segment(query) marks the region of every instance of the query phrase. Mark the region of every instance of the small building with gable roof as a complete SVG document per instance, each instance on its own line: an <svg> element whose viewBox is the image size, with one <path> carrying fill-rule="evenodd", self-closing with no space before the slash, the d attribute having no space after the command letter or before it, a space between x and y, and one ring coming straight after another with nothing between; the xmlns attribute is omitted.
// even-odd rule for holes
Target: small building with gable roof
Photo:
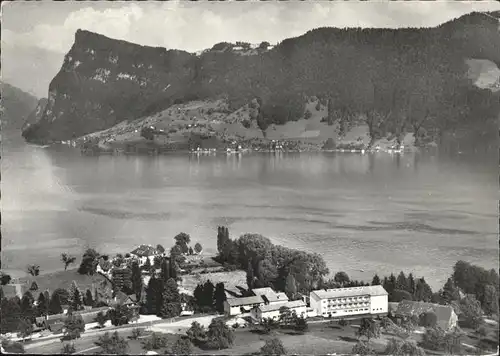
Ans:
<svg viewBox="0 0 500 356"><path fill-rule="evenodd" d="M394 316L397 318L406 318L414 316L420 317L422 314L430 312L435 313L437 320L435 324L444 330L450 330L457 327L458 317L452 306L435 304L432 303L404 300L399 303L397 308L394 312Z"/></svg>

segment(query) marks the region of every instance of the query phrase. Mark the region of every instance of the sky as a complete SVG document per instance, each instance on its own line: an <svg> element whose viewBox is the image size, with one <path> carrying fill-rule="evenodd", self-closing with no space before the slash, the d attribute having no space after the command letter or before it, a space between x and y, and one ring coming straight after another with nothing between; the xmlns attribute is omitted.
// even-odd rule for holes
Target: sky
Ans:
<svg viewBox="0 0 500 356"><path fill-rule="evenodd" d="M432 27L472 11L489 11L500 10L500 3L493 1L405 1L387 2L321 1L209 2L174 1L166 2L71 1L65 2L40 1L36 2L7 2L2 2L1 54L2 80L38 97L46 97L50 82L60 69L64 56L72 46L76 29L84 29L102 34L112 38L121 39L140 44L192 51L196 51L208 48L219 42L226 41L231 42L242 41L257 43L266 40L273 44L286 38L299 36L314 28L323 27L387 27L391 28L410 27Z"/></svg>

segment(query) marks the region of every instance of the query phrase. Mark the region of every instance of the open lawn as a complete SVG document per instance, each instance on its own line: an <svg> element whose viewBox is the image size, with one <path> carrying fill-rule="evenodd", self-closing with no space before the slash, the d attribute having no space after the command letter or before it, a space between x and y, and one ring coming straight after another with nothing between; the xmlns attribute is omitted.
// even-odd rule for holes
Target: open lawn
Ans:
<svg viewBox="0 0 500 356"><path fill-rule="evenodd" d="M198 284L203 283L209 279L214 285L220 282L223 282L226 290L235 293L239 293L238 286L246 289L246 274L244 271L240 271L236 271L226 272L220 272L200 274L195 274L183 275L181 284L182 288L187 290L194 291L194 290Z"/></svg>
<svg viewBox="0 0 500 356"><path fill-rule="evenodd" d="M86 289L91 289L93 284L98 287L101 281L106 279L102 276L96 273L94 276L82 275L78 273L76 268L74 269L69 269L65 271L60 271L41 275L34 277L32 276L19 278L19 283L27 283L27 289L31 286L32 282L35 281L39 289L33 294L37 294L42 291L48 290L52 293L55 289L60 288L68 289L73 281L75 281L81 291L85 292Z"/></svg>

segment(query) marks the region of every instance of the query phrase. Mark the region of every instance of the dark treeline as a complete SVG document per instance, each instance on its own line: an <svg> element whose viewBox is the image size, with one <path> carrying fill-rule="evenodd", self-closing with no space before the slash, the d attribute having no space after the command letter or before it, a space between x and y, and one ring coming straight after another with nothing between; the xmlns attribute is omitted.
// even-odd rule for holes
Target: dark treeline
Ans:
<svg viewBox="0 0 500 356"><path fill-rule="evenodd" d="M319 254L300 251L272 244L269 239L257 234L245 234L235 240L229 239L229 230L225 227L218 227L217 245L219 253L218 258L219 262L232 264L243 270L247 270L247 281L249 288L270 287L286 293L291 297L298 293L307 293L311 290L317 288L321 281L329 272L323 259Z"/></svg>

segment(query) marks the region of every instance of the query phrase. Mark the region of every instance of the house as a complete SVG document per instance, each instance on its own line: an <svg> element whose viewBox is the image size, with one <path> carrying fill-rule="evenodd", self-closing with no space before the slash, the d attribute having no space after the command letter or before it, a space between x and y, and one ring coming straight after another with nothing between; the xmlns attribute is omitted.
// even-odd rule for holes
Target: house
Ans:
<svg viewBox="0 0 500 356"><path fill-rule="evenodd" d="M135 256L139 258L144 257L148 257L153 256L159 254L159 251L154 247L150 245L148 245L142 244L132 251L130 254Z"/></svg>
<svg viewBox="0 0 500 356"><path fill-rule="evenodd" d="M318 316L338 318L339 317L354 317L379 316L385 316L388 312L388 294L382 286L378 285L374 286L369 286L329 289L315 290L310 293L310 307L315 310Z"/></svg>
<svg viewBox="0 0 500 356"><path fill-rule="evenodd" d="M280 292L276 293L272 288L267 287L265 288L260 288L252 289L253 294L257 296L261 296L265 304L280 303L286 302L289 300L285 293Z"/></svg>
<svg viewBox="0 0 500 356"><path fill-rule="evenodd" d="M259 322L263 319L272 318L270 319L278 320L280 316L280 309L284 307L289 309L297 314L297 316L307 318L307 307L304 301L300 300L294 301L288 301L262 305L255 308L251 310L251 316L253 320Z"/></svg>
<svg viewBox="0 0 500 356"><path fill-rule="evenodd" d="M428 312L433 312L437 318L437 325L444 330L450 330L457 327L458 317L452 306L435 304L431 303L404 300L399 303L394 314L396 318L402 318L414 316L420 317L421 314Z"/></svg>
<svg viewBox="0 0 500 356"><path fill-rule="evenodd" d="M255 307L257 307L265 304L261 296L249 296L251 297L234 298L230 298L224 301L224 312L226 316L232 316L237 315L248 312Z"/></svg>

